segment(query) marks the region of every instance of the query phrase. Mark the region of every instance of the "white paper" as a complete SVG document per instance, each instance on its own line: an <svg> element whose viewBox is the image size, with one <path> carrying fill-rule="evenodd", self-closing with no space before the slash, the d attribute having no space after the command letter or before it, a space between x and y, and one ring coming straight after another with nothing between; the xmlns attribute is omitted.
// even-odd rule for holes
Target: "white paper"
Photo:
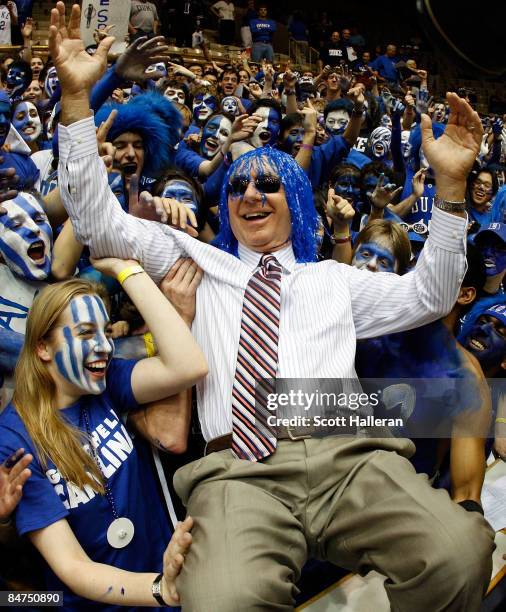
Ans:
<svg viewBox="0 0 506 612"><path fill-rule="evenodd" d="M495 531L498 531L506 527L506 476L503 476L491 483L485 482L482 489L481 499L484 510L485 517Z"/></svg>

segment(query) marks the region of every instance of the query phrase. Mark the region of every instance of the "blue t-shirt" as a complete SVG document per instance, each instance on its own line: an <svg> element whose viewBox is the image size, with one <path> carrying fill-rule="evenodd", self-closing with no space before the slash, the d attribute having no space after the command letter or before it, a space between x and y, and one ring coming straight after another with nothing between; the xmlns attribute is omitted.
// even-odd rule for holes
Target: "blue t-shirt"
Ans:
<svg viewBox="0 0 506 612"><path fill-rule="evenodd" d="M260 19L252 19L249 23L253 42L260 42L265 43L272 44L273 35L276 30L276 21L269 19Z"/></svg>
<svg viewBox="0 0 506 612"><path fill-rule="evenodd" d="M378 72L380 76L384 78L388 81L398 81L398 75L397 70L395 66L398 62L398 58L391 58L385 55L382 55L375 59L370 65L372 68Z"/></svg>
<svg viewBox="0 0 506 612"><path fill-rule="evenodd" d="M328 180L335 166L341 162L345 156L349 153L350 147L346 140L340 135L329 137L329 140L323 144L313 148L308 176L313 189L316 189Z"/></svg>
<svg viewBox="0 0 506 612"><path fill-rule="evenodd" d="M434 180L428 176L425 180L424 191L423 195L416 201L411 210L411 212L406 215L404 219L406 223L411 224L422 222L428 227L432 214L432 210L436 193L436 186ZM401 201L408 197L412 192L412 187L413 169L407 168L406 173L406 177L403 190L400 201Z"/></svg>
<svg viewBox="0 0 506 612"><path fill-rule="evenodd" d="M44 469L38 459L38 452L14 406L10 403L0 416L0 463L21 446L35 457L30 466L32 474L23 488L23 495L15 513L16 528L21 535L43 528L65 518L86 554L95 562L134 572L161 572L163 554L171 535L151 468L143 451L136 449L118 414L137 408L131 385L131 374L136 361L113 359L108 370L106 391L99 396L85 395L76 403L61 411L61 416L85 434L86 428L81 409L87 408L92 436L98 444L97 452L102 462L102 470L110 488L119 517L128 517L136 527L133 539L124 549L115 549L107 543L106 532L114 517L107 498L87 487L83 490L64 482L52 461ZM46 589L64 591L64 610L99 609L103 612L139 609L104 605L92 602L75 595L46 567Z"/></svg>
<svg viewBox="0 0 506 612"><path fill-rule="evenodd" d="M198 171L201 163L205 161L205 159L189 147L184 140L178 142L175 159L175 165L180 169L190 176L197 179L198 177Z"/></svg>

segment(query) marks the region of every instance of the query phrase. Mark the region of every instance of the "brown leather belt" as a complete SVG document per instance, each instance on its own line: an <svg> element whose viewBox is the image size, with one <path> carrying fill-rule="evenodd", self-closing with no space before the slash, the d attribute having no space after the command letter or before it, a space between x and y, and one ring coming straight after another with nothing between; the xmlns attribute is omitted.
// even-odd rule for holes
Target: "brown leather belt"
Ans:
<svg viewBox="0 0 506 612"><path fill-rule="evenodd" d="M298 428L278 427L276 434L277 440L290 440L294 441L311 438L316 433L317 429L305 428ZM212 453L232 448L232 433L229 433L210 440L206 445L204 451L204 457Z"/></svg>

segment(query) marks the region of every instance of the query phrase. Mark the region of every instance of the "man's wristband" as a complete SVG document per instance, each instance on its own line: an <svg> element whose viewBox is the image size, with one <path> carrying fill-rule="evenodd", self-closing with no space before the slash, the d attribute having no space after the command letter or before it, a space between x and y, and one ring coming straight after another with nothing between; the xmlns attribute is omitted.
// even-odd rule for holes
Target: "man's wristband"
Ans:
<svg viewBox="0 0 506 612"><path fill-rule="evenodd" d="M467 499L457 503L461 506L467 511L472 512L478 512L482 515L484 515L484 512L482 506L477 502L473 500Z"/></svg>
<svg viewBox="0 0 506 612"><path fill-rule="evenodd" d="M300 146L300 148L308 150L312 150L314 147L314 145L302 143Z"/></svg>
<svg viewBox="0 0 506 612"><path fill-rule="evenodd" d="M466 208L466 201L450 201L444 200L440 198L436 195L434 199L434 205L441 210L452 213L455 212L465 212Z"/></svg>
<svg viewBox="0 0 506 612"><path fill-rule="evenodd" d="M363 110L364 110L363 106L361 107L354 106L351 114L354 117L361 117L363 114Z"/></svg>
<svg viewBox="0 0 506 612"><path fill-rule="evenodd" d="M136 274L143 273L144 269L139 265L133 265L135 266L130 266L124 269L117 274L117 280L122 286L125 281L129 277Z"/></svg>
<svg viewBox="0 0 506 612"><path fill-rule="evenodd" d="M289 96L290 95L295 95L295 90L289 89L285 89L284 91L285 95Z"/></svg>
<svg viewBox="0 0 506 612"><path fill-rule="evenodd" d="M502 417L497 417L495 420L496 423L501 423L506 424L506 418Z"/></svg>

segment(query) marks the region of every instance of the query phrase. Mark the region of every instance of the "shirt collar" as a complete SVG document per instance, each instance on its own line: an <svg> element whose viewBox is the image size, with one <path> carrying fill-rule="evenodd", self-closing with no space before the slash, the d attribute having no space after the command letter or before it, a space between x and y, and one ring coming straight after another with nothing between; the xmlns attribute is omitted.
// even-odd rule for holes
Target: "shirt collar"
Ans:
<svg viewBox="0 0 506 612"><path fill-rule="evenodd" d="M278 261L286 273L291 273L294 269L296 261L291 243L285 247L271 254L278 260ZM238 254L241 261L243 263L253 272L258 266L263 253L256 252L239 243L238 246Z"/></svg>

